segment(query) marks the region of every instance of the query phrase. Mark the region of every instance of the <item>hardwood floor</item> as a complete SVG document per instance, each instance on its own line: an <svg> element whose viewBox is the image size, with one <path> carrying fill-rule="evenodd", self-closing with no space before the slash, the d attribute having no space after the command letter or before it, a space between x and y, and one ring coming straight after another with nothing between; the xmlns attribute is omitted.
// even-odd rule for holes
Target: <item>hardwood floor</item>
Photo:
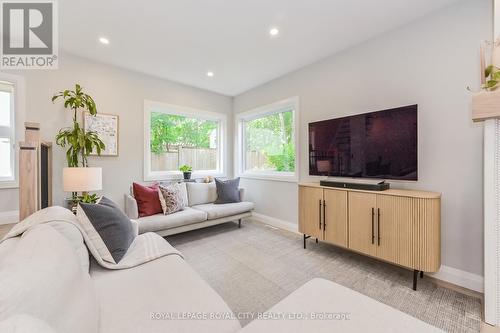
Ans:
<svg viewBox="0 0 500 333"><path fill-rule="evenodd" d="M3 224L5 225L0 225L0 239L2 239L3 238L5 234L7 234L14 225L15 224Z"/></svg>
<svg viewBox="0 0 500 333"><path fill-rule="evenodd" d="M500 333L500 327L495 327L487 324L483 322L481 326L481 333Z"/></svg>

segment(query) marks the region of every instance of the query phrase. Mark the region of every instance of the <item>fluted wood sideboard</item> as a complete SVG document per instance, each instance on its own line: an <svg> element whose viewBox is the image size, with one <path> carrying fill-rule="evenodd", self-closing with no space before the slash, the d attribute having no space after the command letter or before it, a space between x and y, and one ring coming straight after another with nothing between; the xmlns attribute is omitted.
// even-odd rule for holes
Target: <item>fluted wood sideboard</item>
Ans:
<svg viewBox="0 0 500 333"><path fill-rule="evenodd" d="M439 270L441 264L440 245L440 228L441 194L433 192L391 189L384 191L371 191L323 187L316 183L304 183L299 185L299 230L304 236L304 249L306 245L306 239L312 237L322 241L346 248L365 255L408 268L413 270L413 289L416 290L418 273L423 277L423 272L435 272Z"/></svg>

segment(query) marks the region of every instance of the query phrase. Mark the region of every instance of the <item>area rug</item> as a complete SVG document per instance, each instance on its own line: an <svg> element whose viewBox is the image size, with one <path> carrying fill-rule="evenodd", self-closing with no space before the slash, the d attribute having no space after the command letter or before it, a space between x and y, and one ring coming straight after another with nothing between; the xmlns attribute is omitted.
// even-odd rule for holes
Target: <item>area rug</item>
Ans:
<svg viewBox="0 0 500 333"><path fill-rule="evenodd" d="M330 280L359 292L437 327L449 332L480 332L481 322L481 300L437 285L427 278L419 279L417 292L412 290L412 272L399 267L384 263L334 246L309 239L307 249L303 249L302 239L301 235L268 226L250 219L244 221L240 230L235 223L228 223L172 236L166 238L172 245L182 252L188 262L222 297L235 313L253 313L264 312L312 278L318 277ZM243 326L250 322L251 318L239 319Z"/></svg>

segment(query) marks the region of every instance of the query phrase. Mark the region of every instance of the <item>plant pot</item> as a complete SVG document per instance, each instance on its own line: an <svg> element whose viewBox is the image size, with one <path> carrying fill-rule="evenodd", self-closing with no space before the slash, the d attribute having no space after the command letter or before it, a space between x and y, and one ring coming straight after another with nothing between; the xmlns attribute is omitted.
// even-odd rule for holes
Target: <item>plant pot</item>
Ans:
<svg viewBox="0 0 500 333"><path fill-rule="evenodd" d="M472 117L474 121L482 121L487 119L496 118L500 117L500 89L493 91L483 91L473 94L472 99Z"/></svg>
<svg viewBox="0 0 500 333"><path fill-rule="evenodd" d="M183 172L183 176L185 180L189 180L191 177L191 172Z"/></svg>

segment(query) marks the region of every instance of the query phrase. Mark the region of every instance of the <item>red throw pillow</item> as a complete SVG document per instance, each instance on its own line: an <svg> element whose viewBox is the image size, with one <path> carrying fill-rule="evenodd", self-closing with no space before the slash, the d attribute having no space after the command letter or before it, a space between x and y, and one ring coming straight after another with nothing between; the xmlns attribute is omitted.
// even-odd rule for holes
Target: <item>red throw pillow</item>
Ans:
<svg viewBox="0 0 500 333"><path fill-rule="evenodd" d="M137 202L138 207L139 217L143 217L158 214L163 212L159 197L158 188L158 184L154 184L150 186L145 186L138 184L134 182L133 187L134 196Z"/></svg>

